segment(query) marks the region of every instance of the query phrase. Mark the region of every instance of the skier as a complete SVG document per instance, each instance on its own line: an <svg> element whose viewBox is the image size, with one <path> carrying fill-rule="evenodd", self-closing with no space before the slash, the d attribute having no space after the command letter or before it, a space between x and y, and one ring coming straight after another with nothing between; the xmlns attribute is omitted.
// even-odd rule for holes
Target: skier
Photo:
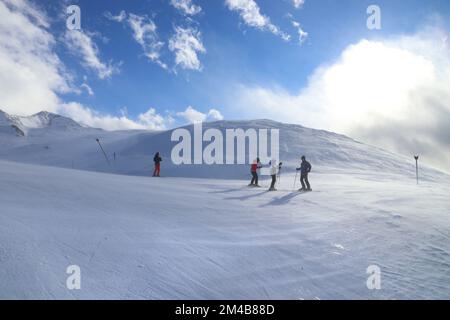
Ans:
<svg viewBox="0 0 450 320"><path fill-rule="evenodd" d="M298 168L295 170L300 171L301 175L300 179L302 187L299 191L312 191L308 178L308 174L309 174L312 168L311 164L307 161L305 156L302 156L301 159L302 160L300 168Z"/></svg>
<svg viewBox="0 0 450 320"><path fill-rule="evenodd" d="M262 168L262 166L259 158L258 158L254 160L251 166L251 170L252 178L251 183L248 185L251 186L260 187L258 183L258 174L257 170L261 168Z"/></svg>
<svg viewBox="0 0 450 320"><path fill-rule="evenodd" d="M270 173L272 180L271 185L269 191L277 191L277 189L275 187L276 182L277 178L277 175L279 167L276 160L274 159L270 162L271 166Z"/></svg>
<svg viewBox="0 0 450 320"><path fill-rule="evenodd" d="M154 168L153 177L160 177L160 164L162 160L162 159L159 152L157 152L154 157L153 160L155 165Z"/></svg>
<svg viewBox="0 0 450 320"><path fill-rule="evenodd" d="M277 179L277 183L279 184L281 180L281 173L283 162L280 162L278 165L278 170Z"/></svg>

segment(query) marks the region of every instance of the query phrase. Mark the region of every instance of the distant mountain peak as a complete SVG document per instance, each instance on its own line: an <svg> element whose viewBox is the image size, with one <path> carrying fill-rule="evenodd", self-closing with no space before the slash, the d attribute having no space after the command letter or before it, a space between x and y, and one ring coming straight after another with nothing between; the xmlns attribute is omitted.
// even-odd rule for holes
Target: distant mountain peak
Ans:
<svg viewBox="0 0 450 320"><path fill-rule="evenodd" d="M28 116L19 116L11 115L0 109L0 132L13 133L22 136L27 135L29 130L34 129L40 129L47 128L65 130L77 129L83 127L78 123L70 118L46 111L41 111L35 114Z"/></svg>
<svg viewBox="0 0 450 320"><path fill-rule="evenodd" d="M58 127L64 127L71 128L80 127L82 126L73 120L73 119L66 117L53 113L45 111L42 111L27 117L21 117L21 122L29 128L36 128L53 127L57 126Z"/></svg>

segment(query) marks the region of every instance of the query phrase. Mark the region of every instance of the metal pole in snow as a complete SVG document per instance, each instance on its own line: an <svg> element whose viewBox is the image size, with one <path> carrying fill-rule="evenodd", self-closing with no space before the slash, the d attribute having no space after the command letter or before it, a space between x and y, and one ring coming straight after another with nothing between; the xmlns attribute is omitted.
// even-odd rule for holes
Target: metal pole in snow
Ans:
<svg viewBox="0 0 450 320"><path fill-rule="evenodd" d="M103 153L108 164L108 165L112 165L111 164L107 156L107 155L104 150L101 144L99 139L97 138L96 140L100 147Z"/></svg>
<svg viewBox="0 0 450 320"><path fill-rule="evenodd" d="M298 175L298 171L296 171L296 176L295 174L294 182L293 191L295 191L297 177Z"/></svg>
<svg viewBox="0 0 450 320"><path fill-rule="evenodd" d="M419 156L417 155L415 156L414 156L416 163L416 176L417 184L419 184L419 180L418 169L418 162Z"/></svg>

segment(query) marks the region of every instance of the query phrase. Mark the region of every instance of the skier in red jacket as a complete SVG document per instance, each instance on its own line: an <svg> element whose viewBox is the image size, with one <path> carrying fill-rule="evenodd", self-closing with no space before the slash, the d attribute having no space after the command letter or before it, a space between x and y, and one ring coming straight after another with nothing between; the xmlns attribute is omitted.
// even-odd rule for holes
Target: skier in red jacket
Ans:
<svg viewBox="0 0 450 320"><path fill-rule="evenodd" d="M162 159L159 152L157 152L154 157L154 168L153 177L160 177L160 164L162 160Z"/></svg>
<svg viewBox="0 0 450 320"><path fill-rule="evenodd" d="M261 168L262 166L259 158L258 158L252 163L251 168L252 179L250 184L248 185L251 186L259 187L258 180L258 175L257 170Z"/></svg>

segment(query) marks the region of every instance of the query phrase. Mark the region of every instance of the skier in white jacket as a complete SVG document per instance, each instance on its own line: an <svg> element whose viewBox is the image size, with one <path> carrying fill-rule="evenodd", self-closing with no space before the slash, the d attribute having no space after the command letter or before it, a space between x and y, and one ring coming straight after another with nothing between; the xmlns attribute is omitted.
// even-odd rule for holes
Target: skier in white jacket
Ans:
<svg viewBox="0 0 450 320"><path fill-rule="evenodd" d="M279 168L278 163L276 159L272 159L270 164L271 164L270 174L272 178L271 186L270 187L269 191L276 191L275 187L277 174L278 174L278 170Z"/></svg>

